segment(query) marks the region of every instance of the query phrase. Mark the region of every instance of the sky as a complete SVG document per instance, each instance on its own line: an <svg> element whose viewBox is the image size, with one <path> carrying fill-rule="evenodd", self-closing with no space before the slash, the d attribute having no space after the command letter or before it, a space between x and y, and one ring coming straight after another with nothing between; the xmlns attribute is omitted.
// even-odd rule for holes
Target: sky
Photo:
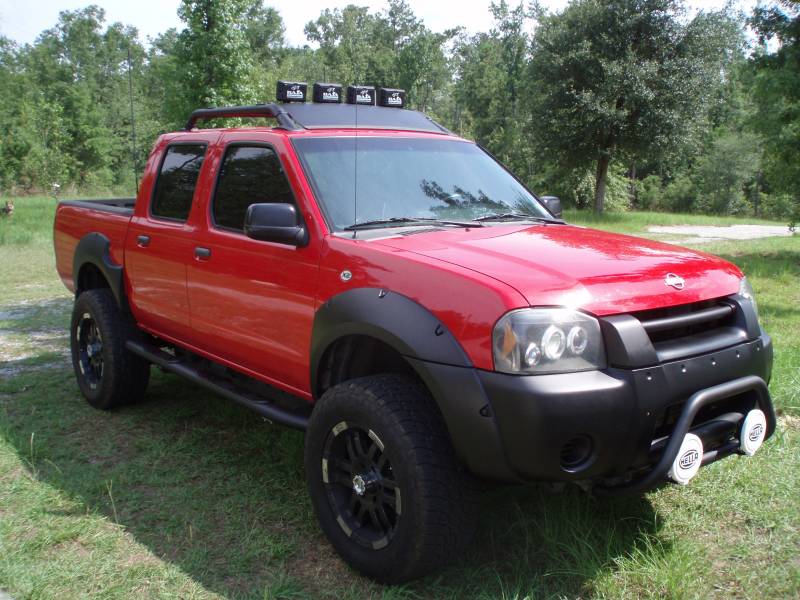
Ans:
<svg viewBox="0 0 800 600"><path fill-rule="evenodd" d="M75 10L95 3L105 9L108 23L116 21L137 27L143 42L172 27L180 28L181 23L177 16L178 0L0 0L0 34L10 38L22 44L33 42L41 31L53 26L57 22L59 12L63 10ZM487 30L492 22L488 9L489 0L407 0L416 14L431 30L438 31L462 25L471 33ZM266 0L265 4L275 7L284 19L287 41L292 45L302 45L306 42L303 30L305 23L314 19L326 8L340 8L350 4L368 6L373 10L380 10L386 6L385 0ZM721 8L726 0L688 0L687 4L692 10ZM542 5L552 10L559 10L567 4L567 0L541 0ZM756 0L734 0L734 5L748 13L756 3ZM510 5L516 5L516 0L510 0Z"/></svg>

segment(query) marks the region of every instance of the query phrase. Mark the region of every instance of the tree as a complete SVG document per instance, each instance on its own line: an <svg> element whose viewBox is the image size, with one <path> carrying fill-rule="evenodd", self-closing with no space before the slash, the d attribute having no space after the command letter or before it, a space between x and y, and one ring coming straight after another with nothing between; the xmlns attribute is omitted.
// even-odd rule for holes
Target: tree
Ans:
<svg viewBox="0 0 800 600"><path fill-rule="evenodd" d="M530 15L522 3L512 10L504 0L498 4L492 3L490 9L494 22L489 32L478 34L469 39L461 41L457 48L457 64L458 78L455 89L456 95L461 105L467 109L467 124L470 134L519 175L530 178L533 164L530 145L524 139L525 129L529 121L528 107L524 101L525 85L529 59L528 49L530 42L526 29L530 22Z"/></svg>
<svg viewBox="0 0 800 600"><path fill-rule="evenodd" d="M179 66L177 85L172 87L175 97L180 99L171 116L175 121L184 118L195 108L252 103L256 98L253 71L253 58L245 26L245 18L253 3L247 0L182 0L177 13L187 27L178 34L174 48L175 58Z"/></svg>
<svg viewBox="0 0 800 600"><path fill-rule="evenodd" d="M753 87L757 110L753 120L754 129L763 134L765 149L765 171L774 191L790 195L793 200L792 223L800 222L800 7L797 2L783 1L768 7L756 7L751 21L764 47L753 59L754 79ZM765 48L768 40L774 40L778 46L776 51L770 52Z"/></svg>
<svg viewBox="0 0 800 600"><path fill-rule="evenodd" d="M367 8L350 5L342 9L325 9L318 19L307 24L305 30L308 39L319 44L319 53L328 80L335 79L344 83L359 83L379 86L400 87L406 90L409 104L423 110L428 109L433 102L435 94L449 86L451 75L444 47L456 34L457 30L449 30L442 33L431 32L415 15L405 0L389 0L387 11L371 14Z"/></svg>
<svg viewBox="0 0 800 600"><path fill-rule="evenodd" d="M561 13L550 15L539 13L539 25L533 40L529 76L532 120L530 131L540 150L551 153L566 165L575 167L595 163L594 209L603 212L608 169L613 159L663 153L686 140L707 112L710 97L722 73L721 65L733 49L729 47L733 42L720 33L729 20L724 14L712 18L702 13L686 24L681 0L575 0Z"/></svg>

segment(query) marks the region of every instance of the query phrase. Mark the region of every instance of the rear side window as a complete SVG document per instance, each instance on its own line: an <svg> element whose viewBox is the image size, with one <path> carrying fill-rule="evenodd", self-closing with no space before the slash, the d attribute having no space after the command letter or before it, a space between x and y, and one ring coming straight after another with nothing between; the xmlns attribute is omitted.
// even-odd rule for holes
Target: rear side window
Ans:
<svg viewBox="0 0 800 600"><path fill-rule="evenodd" d="M246 209L253 203L295 203L291 188L276 153L271 148L262 146L242 146L238 145L229 147L223 160L212 208L213 222L219 227L243 231Z"/></svg>
<svg viewBox="0 0 800 600"><path fill-rule="evenodd" d="M168 147L163 160L156 184L151 206L151 212L153 216L184 221L188 218L198 177L207 147L203 144L182 144Z"/></svg>

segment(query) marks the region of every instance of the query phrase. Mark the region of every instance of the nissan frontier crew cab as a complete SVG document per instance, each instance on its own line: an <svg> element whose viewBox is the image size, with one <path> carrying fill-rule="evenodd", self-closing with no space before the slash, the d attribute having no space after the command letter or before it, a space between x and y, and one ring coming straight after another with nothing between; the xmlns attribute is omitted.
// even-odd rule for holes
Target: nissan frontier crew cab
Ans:
<svg viewBox="0 0 800 600"><path fill-rule="evenodd" d="M195 110L183 131L161 135L151 152L136 199L61 202L56 212L54 238L58 274L75 296L70 335L72 359L80 390L93 407L107 410L143 398L152 364L206 387L278 423L304 430L307 486L321 527L341 556L357 570L381 582L404 582L439 567L467 542L474 523L474 478L502 482L574 482L598 495L641 493L670 480L685 485L704 465L733 454L752 455L775 430L775 415L767 387L772 367L772 342L760 326L753 290L736 266L707 254L653 241L565 224L556 197L537 197L481 147L451 133L421 113L404 108L403 91L352 86L346 96L337 84L315 84L313 104L303 83L279 82L277 104ZM197 128L198 121L267 117L274 127Z"/></svg>

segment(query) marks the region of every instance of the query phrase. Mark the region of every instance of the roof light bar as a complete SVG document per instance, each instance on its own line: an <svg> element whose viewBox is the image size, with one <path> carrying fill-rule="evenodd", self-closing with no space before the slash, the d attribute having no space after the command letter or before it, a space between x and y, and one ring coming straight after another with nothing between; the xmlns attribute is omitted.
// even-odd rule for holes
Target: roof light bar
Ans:
<svg viewBox="0 0 800 600"><path fill-rule="evenodd" d="M378 104L383 107L404 108L406 103L405 98L406 94L405 90L390 88L379 88L378 95Z"/></svg>
<svg viewBox="0 0 800 600"><path fill-rule="evenodd" d="M366 105L376 105L376 91L374 86L362 86L350 85L347 89L347 101L349 104Z"/></svg>
<svg viewBox="0 0 800 600"><path fill-rule="evenodd" d="M335 83L324 83L318 82L313 84L313 101L316 103L340 103L342 100L342 85Z"/></svg>
<svg viewBox="0 0 800 600"><path fill-rule="evenodd" d="M306 102L307 96L307 84L304 82L294 82L281 80L277 82L276 97L278 101L287 103L296 102Z"/></svg>

